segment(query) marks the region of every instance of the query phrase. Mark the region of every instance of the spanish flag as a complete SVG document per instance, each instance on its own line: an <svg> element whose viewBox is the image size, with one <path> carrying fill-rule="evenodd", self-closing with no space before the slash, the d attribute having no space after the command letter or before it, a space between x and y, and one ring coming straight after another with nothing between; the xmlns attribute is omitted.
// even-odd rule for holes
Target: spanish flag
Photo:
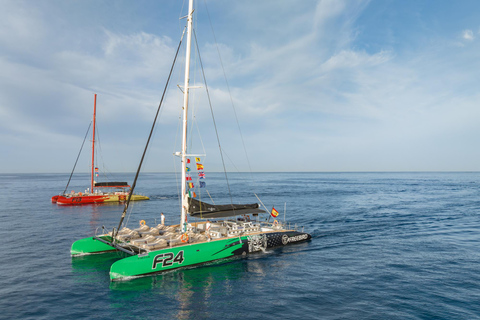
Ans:
<svg viewBox="0 0 480 320"><path fill-rule="evenodd" d="M199 170L204 169L203 165L198 163L196 164L197 166L197 170Z"/></svg>
<svg viewBox="0 0 480 320"><path fill-rule="evenodd" d="M273 206L272 208L271 215L275 218L277 217L279 213L278 212Z"/></svg>

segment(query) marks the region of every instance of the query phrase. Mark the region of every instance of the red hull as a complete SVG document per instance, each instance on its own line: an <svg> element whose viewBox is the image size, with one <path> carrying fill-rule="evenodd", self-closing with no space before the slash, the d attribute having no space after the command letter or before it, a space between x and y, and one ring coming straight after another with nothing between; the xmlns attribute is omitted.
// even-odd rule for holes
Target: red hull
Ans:
<svg viewBox="0 0 480 320"><path fill-rule="evenodd" d="M90 204L103 203L110 198L109 197L109 196L104 195L84 196L67 196L69 197L62 196L58 195L60 196L55 196L51 199L53 203L53 198L57 197L56 202L59 205L77 205Z"/></svg>
<svg viewBox="0 0 480 320"><path fill-rule="evenodd" d="M52 203L57 203L57 198L58 200L59 195L55 195L57 196L53 196L51 199Z"/></svg>

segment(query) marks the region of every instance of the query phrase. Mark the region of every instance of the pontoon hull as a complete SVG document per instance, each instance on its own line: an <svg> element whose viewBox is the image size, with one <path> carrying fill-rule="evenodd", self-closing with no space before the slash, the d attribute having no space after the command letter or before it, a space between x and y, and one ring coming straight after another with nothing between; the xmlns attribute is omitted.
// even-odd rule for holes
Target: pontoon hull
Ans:
<svg viewBox="0 0 480 320"><path fill-rule="evenodd" d="M112 281L125 280L135 277L149 275L166 271L173 269L193 266L217 260L258 252L268 248L276 247L311 240L311 235L302 232L290 231L266 233L249 236L245 236L215 240L162 249L143 254L131 256L120 260L112 264L110 271L110 278Z"/></svg>
<svg viewBox="0 0 480 320"><path fill-rule="evenodd" d="M223 238L211 241L180 245L129 256L113 263L110 270L110 279L113 281L126 280L137 277L151 275L174 269L194 266L205 263L237 256L244 256L248 254L265 251L265 249L283 246L307 241L311 239L311 235L307 233L294 231L280 231L276 232L268 232L236 237ZM93 254L97 254L118 251L119 250L108 244L113 239L109 236L105 235L99 237L103 242L94 237L90 237L78 240L73 243L71 249L71 253L73 257Z"/></svg>
<svg viewBox="0 0 480 320"><path fill-rule="evenodd" d="M76 241L72 244L71 251L72 256L76 256L92 254L97 254L115 251L118 250L98 240L93 237L90 237L82 239ZM112 239L109 235L100 237L106 241L111 241Z"/></svg>
<svg viewBox="0 0 480 320"><path fill-rule="evenodd" d="M56 202L59 205L74 205L93 204L106 203L117 202L121 202L126 201L127 195L93 195L71 196L63 196L60 195L52 197L52 202ZM140 195L132 195L131 201L149 200L149 197Z"/></svg>

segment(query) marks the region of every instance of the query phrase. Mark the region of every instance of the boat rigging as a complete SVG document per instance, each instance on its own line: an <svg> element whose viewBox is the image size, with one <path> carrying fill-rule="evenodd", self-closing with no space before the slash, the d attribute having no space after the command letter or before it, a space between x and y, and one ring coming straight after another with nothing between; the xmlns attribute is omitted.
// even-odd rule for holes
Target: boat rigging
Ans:
<svg viewBox="0 0 480 320"><path fill-rule="evenodd" d="M75 241L71 248L72 256L120 251L129 255L113 263L110 269L110 277L111 281L126 280L136 277L159 273L173 269L197 265L216 260L245 255L264 251L268 248L283 246L310 240L311 235L286 222L281 222L275 219L272 223L268 221L260 221L259 215L278 216L278 212L272 207L271 211L261 209L259 204L222 204L211 204L196 199L194 186L191 180L192 168L186 165L195 165L200 187L205 186L203 164L199 155L191 154L187 145L189 96L190 90L190 65L193 29L193 0L189 0L186 26L182 34L150 132L129 194L122 213L118 227L109 232L105 227L100 234ZM150 228L142 218L138 228L131 229L123 224L152 135L178 55L185 33L186 37L186 51L183 93L182 128L182 142L181 151L175 153L181 161L181 191L180 220L178 224L170 225L159 224ZM201 221L188 222L188 217L195 217ZM223 159L223 153L219 143L220 153ZM218 133L215 127L218 142Z"/></svg>

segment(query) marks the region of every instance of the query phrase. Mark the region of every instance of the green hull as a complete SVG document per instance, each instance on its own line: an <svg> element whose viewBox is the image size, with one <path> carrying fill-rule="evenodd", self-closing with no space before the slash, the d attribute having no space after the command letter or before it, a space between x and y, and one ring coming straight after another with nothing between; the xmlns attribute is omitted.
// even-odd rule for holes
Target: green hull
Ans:
<svg viewBox="0 0 480 320"><path fill-rule="evenodd" d="M71 255L74 256L100 253L116 251L116 249L92 237L82 239L78 240L73 243L71 249ZM113 239L109 236L102 236L101 238L107 241L111 241Z"/></svg>
<svg viewBox="0 0 480 320"><path fill-rule="evenodd" d="M247 242L247 237L241 237L242 241L241 243L238 237L175 247L149 252L148 254L131 256L118 261L112 264L110 271L110 279L113 281L131 278L132 277L162 272L172 269L191 266L208 262L220 259L225 259L244 252L244 246Z"/></svg>
<svg viewBox="0 0 480 320"><path fill-rule="evenodd" d="M82 239L77 241L72 244L71 254L74 256L119 251L124 251L132 255L117 261L113 263L110 269L110 278L112 281L127 280L131 278L159 273L174 269L193 266L217 260L229 258L235 256L241 256L252 253L264 251L265 249L293 244L310 240L312 236L307 233L294 231L283 231L219 239L206 242L202 242L171 247L139 254L127 251L121 247L115 248L93 237ZM113 239L109 236L101 236L100 238L108 242Z"/></svg>

